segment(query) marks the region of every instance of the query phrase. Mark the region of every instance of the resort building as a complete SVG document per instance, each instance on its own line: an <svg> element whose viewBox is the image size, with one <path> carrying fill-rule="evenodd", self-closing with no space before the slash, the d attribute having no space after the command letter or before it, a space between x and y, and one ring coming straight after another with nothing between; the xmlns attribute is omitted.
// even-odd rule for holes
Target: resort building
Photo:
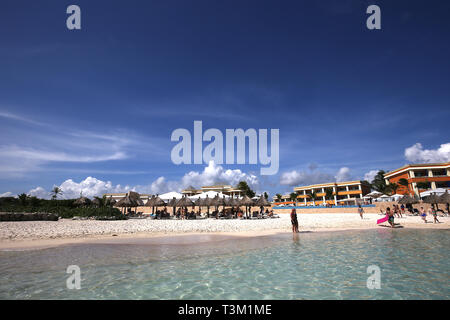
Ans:
<svg viewBox="0 0 450 320"><path fill-rule="evenodd" d="M293 204L293 201L291 199L290 194L286 194L281 196L281 199L278 199L278 197L276 195L272 197L274 205L285 204Z"/></svg>
<svg viewBox="0 0 450 320"><path fill-rule="evenodd" d="M188 196L193 196L210 191L219 192L217 193L222 193L229 196L235 197L239 197L244 195L244 191L241 190L231 186L232 185L217 185L215 186L204 186L200 188L202 189L197 189L191 186L185 189L180 192L184 195Z"/></svg>
<svg viewBox="0 0 450 320"><path fill-rule="evenodd" d="M389 172L384 175L386 184L394 183L398 185L397 194L418 194L429 189L433 190L440 188L450 188L450 162L444 163L418 164L410 164ZM405 186L399 183L400 179L404 179L408 182L408 186Z"/></svg>
<svg viewBox="0 0 450 320"><path fill-rule="evenodd" d="M362 201L362 198L367 194L371 192L371 188L369 182L357 180L358 181L337 182L304 186L294 188L294 192L298 194L297 199L297 205L303 206L318 205L324 205L328 204L333 205L354 205Z"/></svg>
<svg viewBox="0 0 450 320"><path fill-rule="evenodd" d="M125 197L128 194L126 193L105 193L103 196L109 199L110 198L114 199L114 200L118 201ZM145 203L147 202L147 200L153 195L147 194L139 194L140 199Z"/></svg>

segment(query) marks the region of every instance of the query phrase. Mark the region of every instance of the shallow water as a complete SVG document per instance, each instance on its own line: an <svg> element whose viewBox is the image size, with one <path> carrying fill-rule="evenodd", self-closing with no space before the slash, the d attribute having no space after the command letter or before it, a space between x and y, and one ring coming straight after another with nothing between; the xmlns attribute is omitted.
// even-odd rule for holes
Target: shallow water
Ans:
<svg viewBox="0 0 450 320"><path fill-rule="evenodd" d="M205 243L185 244L147 244L143 242L136 244L86 244L68 245L54 248L28 251L0 251L0 299L449 299L450 232L446 230L394 230L382 228L373 230L336 232L302 233L297 236L289 234L251 238L236 238ZM70 275L65 272L68 265L78 265L81 270L81 290L67 290L66 281ZM368 289L366 283L368 277L367 268L370 264L378 266L381 271L381 289Z"/></svg>

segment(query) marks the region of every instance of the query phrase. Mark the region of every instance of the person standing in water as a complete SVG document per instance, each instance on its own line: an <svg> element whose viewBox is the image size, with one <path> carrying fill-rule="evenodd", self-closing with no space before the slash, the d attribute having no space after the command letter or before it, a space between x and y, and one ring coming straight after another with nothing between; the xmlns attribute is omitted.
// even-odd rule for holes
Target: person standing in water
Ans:
<svg viewBox="0 0 450 320"><path fill-rule="evenodd" d="M364 210L361 205L362 204L358 204L358 211L361 218L362 220L363 218L363 216Z"/></svg>
<svg viewBox="0 0 450 320"><path fill-rule="evenodd" d="M296 210L294 207L291 212L291 217L292 229L293 233L297 233L299 232L298 227L298 221L297 217Z"/></svg>

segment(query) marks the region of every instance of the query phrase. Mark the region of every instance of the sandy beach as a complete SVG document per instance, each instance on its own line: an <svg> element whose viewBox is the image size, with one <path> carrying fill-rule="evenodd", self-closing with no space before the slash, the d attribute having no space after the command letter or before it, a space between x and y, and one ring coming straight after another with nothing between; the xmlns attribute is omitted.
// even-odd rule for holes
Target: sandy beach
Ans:
<svg viewBox="0 0 450 320"><path fill-rule="evenodd" d="M238 220L218 220L214 219L194 220L165 220L135 219L115 221L75 220L62 219L56 222L46 221L4 222L0 223L0 249L6 249L36 247L45 247L71 243L79 243L100 240L150 238L154 238L158 241L167 241L168 237L178 237L178 241L182 241L179 235L204 235L196 240L211 241L214 236L257 236L287 232L291 232L291 227L289 215L283 214L278 218L272 219ZM341 214L307 214L299 215L300 231L313 231L318 232L344 230L387 228L387 223L378 226L375 221L380 218L380 214L366 214L362 220L357 213L343 213ZM427 217L428 223L424 223L420 217L414 216L408 216L401 218L396 218L394 222L402 228L448 229L450 217L438 217L441 223L434 224L431 217Z"/></svg>

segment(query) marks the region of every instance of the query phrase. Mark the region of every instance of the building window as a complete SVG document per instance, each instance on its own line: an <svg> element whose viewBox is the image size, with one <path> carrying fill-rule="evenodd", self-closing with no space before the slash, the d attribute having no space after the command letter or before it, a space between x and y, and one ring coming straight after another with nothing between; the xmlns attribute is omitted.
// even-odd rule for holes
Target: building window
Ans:
<svg viewBox="0 0 450 320"><path fill-rule="evenodd" d="M446 170L444 169L441 169L437 170L432 170L433 176L446 176Z"/></svg>

